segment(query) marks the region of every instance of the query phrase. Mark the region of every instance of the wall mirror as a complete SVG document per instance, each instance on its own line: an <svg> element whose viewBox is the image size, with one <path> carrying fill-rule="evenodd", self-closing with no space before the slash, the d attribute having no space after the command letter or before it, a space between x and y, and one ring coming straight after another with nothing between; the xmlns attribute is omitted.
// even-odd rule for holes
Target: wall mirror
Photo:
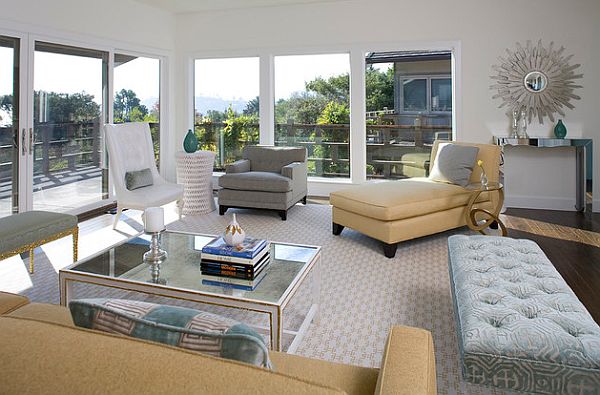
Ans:
<svg viewBox="0 0 600 395"><path fill-rule="evenodd" d="M548 117L554 123L554 114L565 115L564 108L574 109L574 106L569 101L581 99L573 92L577 88L581 88L581 85L576 85L574 81L583 77L583 74L576 74L574 70L578 68L579 64L570 65L569 62L574 55L564 56L565 47L555 49L553 41L547 48L543 46L540 39L536 45L532 45L531 41L527 41L525 47L516 42L516 50L506 49L507 57L498 57L499 63L491 68L497 73L490 78L495 82L489 88L498 92L492 97L503 99L500 108L506 107L509 113L515 111L519 112L524 109L529 123L535 116L542 125L544 117Z"/></svg>

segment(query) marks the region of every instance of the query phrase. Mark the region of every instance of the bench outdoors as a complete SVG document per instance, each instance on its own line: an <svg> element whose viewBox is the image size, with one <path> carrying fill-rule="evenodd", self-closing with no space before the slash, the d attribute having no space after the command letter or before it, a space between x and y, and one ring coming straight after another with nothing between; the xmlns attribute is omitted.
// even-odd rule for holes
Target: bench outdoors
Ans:
<svg viewBox="0 0 600 395"><path fill-rule="evenodd" d="M31 211L12 215L4 218L0 218L0 261L14 255L29 251L29 270L32 274L34 270L34 248L44 244L67 236L72 235L73 239L73 261L77 261L78 241L78 232L77 217L73 215L40 211Z"/></svg>
<svg viewBox="0 0 600 395"><path fill-rule="evenodd" d="M536 243L529 240L520 240L502 237L454 235L448 238L450 278L464 378L470 382L513 390L550 394L600 394L600 328Z"/></svg>

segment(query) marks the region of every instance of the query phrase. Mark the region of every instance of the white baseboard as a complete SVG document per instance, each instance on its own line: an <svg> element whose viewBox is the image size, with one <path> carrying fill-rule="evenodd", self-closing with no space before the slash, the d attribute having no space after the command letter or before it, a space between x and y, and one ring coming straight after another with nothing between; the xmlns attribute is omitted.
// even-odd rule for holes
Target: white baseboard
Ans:
<svg viewBox="0 0 600 395"><path fill-rule="evenodd" d="M567 211L575 211L575 199L550 197L528 196L516 196L506 196L504 204L505 207L516 208L540 209Z"/></svg>

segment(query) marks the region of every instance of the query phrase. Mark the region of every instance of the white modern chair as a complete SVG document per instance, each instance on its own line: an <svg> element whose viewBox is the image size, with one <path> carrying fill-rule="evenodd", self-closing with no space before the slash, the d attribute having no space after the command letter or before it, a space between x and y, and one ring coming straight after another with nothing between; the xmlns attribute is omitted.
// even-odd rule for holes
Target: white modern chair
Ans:
<svg viewBox="0 0 600 395"><path fill-rule="evenodd" d="M183 186L168 182L157 172L150 130L148 123L136 122L137 123L107 124L104 127L109 158L109 172L113 180L117 201L117 211L112 229L116 228L122 212L124 208L143 210L149 207L155 207L176 201L179 209L179 218L181 218L182 210ZM127 172L143 170L150 169L153 180L153 185L131 190L127 190L125 176Z"/></svg>

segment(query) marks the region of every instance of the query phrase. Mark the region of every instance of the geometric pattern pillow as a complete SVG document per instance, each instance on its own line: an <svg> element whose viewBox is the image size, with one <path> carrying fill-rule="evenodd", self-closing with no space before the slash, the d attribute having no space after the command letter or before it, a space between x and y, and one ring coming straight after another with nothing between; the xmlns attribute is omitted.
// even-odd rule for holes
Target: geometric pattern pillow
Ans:
<svg viewBox="0 0 600 395"><path fill-rule="evenodd" d="M246 325L221 316L193 309L128 300L110 299L81 299L69 302L69 306L75 325L82 327L163 343L210 355L239 361L271 369L268 350L262 337Z"/></svg>

